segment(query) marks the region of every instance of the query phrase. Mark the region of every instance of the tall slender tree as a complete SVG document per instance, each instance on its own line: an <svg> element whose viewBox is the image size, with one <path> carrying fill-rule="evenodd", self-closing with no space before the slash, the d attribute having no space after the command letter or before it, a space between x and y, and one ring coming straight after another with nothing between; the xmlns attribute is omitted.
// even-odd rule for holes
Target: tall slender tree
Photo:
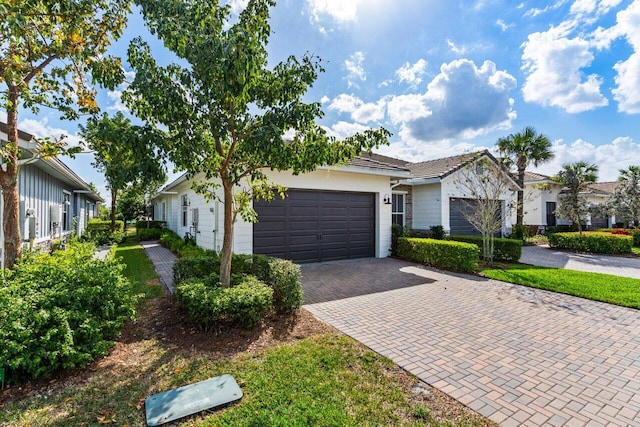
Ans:
<svg viewBox="0 0 640 427"><path fill-rule="evenodd" d="M582 223L589 212L589 206L585 196L581 194L585 192L589 189L589 185L597 181L597 177L598 167L594 164L588 164L583 161L563 165L561 170L553 179L565 187L562 191L559 198L559 205L555 213L560 217L570 219L577 228L580 233L582 232Z"/></svg>
<svg viewBox="0 0 640 427"><path fill-rule="evenodd" d="M250 0L237 19L231 19L231 8L208 0L138 0L148 27L181 59L181 63L162 67L156 63L147 44L138 38L129 47L129 62L136 71L136 77L123 96L128 105L137 116L148 122L166 127L169 137L169 159L199 182L192 188L206 197L221 200L224 208L224 229L220 274L222 286L230 286L234 223L238 215L247 220L256 221L251 202L257 198L271 199L275 188L282 194L285 190L269 180L264 170L291 170L295 174L312 171L319 165L344 163L361 152L386 142L389 133L383 129L366 131L341 141L331 137L315 122L323 115L320 103L305 103L302 98L322 70L319 59L306 55L299 59L293 56L270 67L266 48L271 32L268 22L270 8L276 4L273 0ZM284 133L292 129L296 135L285 141Z"/></svg>
<svg viewBox="0 0 640 427"><path fill-rule="evenodd" d="M640 166L631 165L626 169L621 169L617 185L614 192L609 201L610 208L615 215L621 219L623 218L631 222L637 227L640 223Z"/></svg>
<svg viewBox="0 0 640 427"><path fill-rule="evenodd" d="M19 161L18 117L21 107L37 113L42 106L52 107L60 110L65 118L77 118L79 113L92 113L96 111L95 91L87 79L91 77L111 89L124 78L119 59L104 55L111 41L121 36L129 9L129 0L80 0L50 1L46 0L16 1L0 0L0 101L7 114L7 144L0 147L0 157L2 164L0 171L0 184L4 197L5 264L9 269L21 254L18 187ZM55 155L63 150L63 146L56 141L40 140L42 156Z"/></svg>
<svg viewBox="0 0 640 427"><path fill-rule="evenodd" d="M535 166L550 160L554 157L551 144L547 136L537 133L533 127L527 127L520 132L499 139L497 143L501 158L507 167L511 168L515 167L516 175L516 182L520 188L518 191L516 214L516 225L523 226L524 206L524 179L526 168L532 164Z"/></svg>
<svg viewBox="0 0 640 427"><path fill-rule="evenodd" d="M111 230L115 231L115 220L119 192L124 189L130 184L136 184L144 188L148 184L165 180L166 176L163 164L160 158L159 151L162 147L160 142L164 140L162 133L152 128L132 125L130 121L119 111L114 117L110 117L105 113L99 117L93 117L88 120L86 126L80 126L81 130L80 134L86 141L91 149L95 151L95 159L94 166L104 173L111 193Z"/></svg>

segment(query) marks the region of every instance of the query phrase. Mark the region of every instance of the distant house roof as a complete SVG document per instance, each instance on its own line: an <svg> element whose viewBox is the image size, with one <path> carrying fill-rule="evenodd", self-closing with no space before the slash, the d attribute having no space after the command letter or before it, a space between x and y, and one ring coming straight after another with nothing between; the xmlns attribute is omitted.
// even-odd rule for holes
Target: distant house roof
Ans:
<svg viewBox="0 0 640 427"><path fill-rule="evenodd" d="M99 202L104 202L104 199L93 191L85 181L81 178L71 169L58 158L38 158L32 147L27 144L20 148L23 154L22 160L27 160L28 164L32 164L48 173L52 176L74 187L75 191L85 194L92 199ZM26 132L19 130L19 140L24 143L31 143L37 141L35 136ZM8 127L6 123L0 122L0 140L3 144L7 135Z"/></svg>
<svg viewBox="0 0 640 427"><path fill-rule="evenodd" d="M545 175L529 171L525 171L524 181L526 182L547 181L552 181L552 177Z"/></svg>
<svg viewBox="0 0 640 427"><path fill-rule="evenodd" d="M460 169L470 162L484 155L486 155L495 160L488 150L469 153L438 159L431 160L418 163L410 163L408 166L412 174L413 178L423 179L434 178L443 178Z"/></svg>
<svg viewBox="0 0 640 427"><path fill-rule="evenodd" d="M387 156L375 153L369 152L364 152L358 157L370 159L376 161L390 165L393 165L402 168L406 168L411 162L405 160Z"/></svg>
<svg viewBox="0 0 640 427"><path fill-rule="evenodd" d="M601 182L590 184L588 187L596 193L607 194L605 195L614 194L615 190L620 183L619 181L612 181L608 182Z"/></svg>
<svg viewBox="0 0 640 427"><path fill-rule="evenodd" d="M408 162L393 158L372 153L364 153L351 160L349 164L352 166L364 167L387 170L409 172L409 168L407 166Z"/></svg>

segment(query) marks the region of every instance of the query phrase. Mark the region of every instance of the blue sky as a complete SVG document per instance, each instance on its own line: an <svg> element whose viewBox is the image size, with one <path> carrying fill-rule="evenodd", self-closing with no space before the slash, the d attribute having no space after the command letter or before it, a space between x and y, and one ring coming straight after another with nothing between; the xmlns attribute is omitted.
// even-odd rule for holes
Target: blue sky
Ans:
<svg viewBox="0 0 640 427"><path fill-rule="evenodd" d="M561 0L556 2L489 0L461 1L407 0L280 0L272 11L272 37L268 48L273 64L291 54L302 56L306 51L320 57L326 70L306 96L308 101L321 101L326 114L320 123L340 138L366 128L384 126L393 133L389 146L380 148L380 153L413 161L432 159L495 146L497 139L531 125L553 141L556 159L534 170L552 175L565 163L581 160L598 164L601 181L617 179L618 169L640 164L640 0ZM58 121L58 113L44 110L36 117L22 110L19 128L37 135L68 133L71 141L77 141L78 123ZM140 17L134 14L122 39L113 46L113 53L124 56L129 40L140 35L152 41ZM103 178L91 168L91 155L80 155L76 160L64 160L84 178L104 188ZM99 105L110 114L125 107L119 102L119 92L100 92ZM174 60L158 41L151 43L159 61L166 64ZM235 11L242 9L245 0L229 0Z"/></svg>

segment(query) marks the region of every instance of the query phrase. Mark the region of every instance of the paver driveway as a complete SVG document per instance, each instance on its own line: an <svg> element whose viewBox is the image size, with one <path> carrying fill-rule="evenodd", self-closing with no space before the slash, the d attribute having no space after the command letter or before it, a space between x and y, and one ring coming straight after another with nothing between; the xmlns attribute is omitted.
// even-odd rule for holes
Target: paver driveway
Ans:
<svg viewBox="0 0 640 427"><path fill-rule="evenodd" d="M582 271L603 273L640 279L640 258L630 258L599 254L582 254L563 251L552 249L547 246L524 246L522 249L521 263L547 267L563 268Z"/></svg>
<svg viewBox="0 0 640 427"><path fill-rule="evenodd" d="M577 425L640 425L640 311L475 277L445 273L400 261L367 259L350 262L351 275L344 269L340 284L347 287L359 285L352 276L376 278L383 271L389 277L389 270L394 269L402 275L420 276L429 283L304 306L314 315L387 357L425 381L493 420L505 426ZM305 274L303 265L303 281L305 290L314 285ZM334 262L324 264L329 273L336 269Z"/></svg>

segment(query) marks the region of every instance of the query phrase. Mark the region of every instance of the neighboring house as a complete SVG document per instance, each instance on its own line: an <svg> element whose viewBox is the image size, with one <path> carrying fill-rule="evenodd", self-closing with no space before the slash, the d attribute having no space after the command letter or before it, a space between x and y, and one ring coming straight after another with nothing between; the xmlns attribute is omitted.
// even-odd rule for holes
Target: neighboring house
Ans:
<svg viewBox="0 0 640 427"><path fill-rule="evenodd" d="M88 220L98 215L98 205L105 201L91 189L88 184L84 181L60 160L56 158L45 159L37 156L37 143L33 135L19 130L19 144L21 157L18 184L19 189L21 236L24 241L42 245L52 239L63 238L74 231L80 236L85 229ZM7 129L5 123L0 122L0 141L4 144L7 140Z"/></svg>
<svg viewBox="0 0 640 427"><path fill-rule="evenodd" d="M524 224L536 227L541 231L553 226L565 226L572 225L571 221L556 216L555 211L559 204L559 198L564 187L548 176L526 171L524 183L525 188L524 197ZM589 203L595 205L604 203L615 190L618 182L602 182L589 185L589 191L581 193ZM615 225L615 217L605 217L601 218L588 216L585 224L588 229L607 228Z"/></svg>
<svg viewBox="0 0 640 427"><path fill-rule="evenodd" d="M291 259L297 262L314 262L363 257L386 257L389 253L392 222L414 229L427 229L435 225L443 225L446 231L453 234L478 234L461 215L461 199L467 197L454 185L462 168L485 155L496 161L487 151L420 163L412 163L386 156L365 153L357 157L346 166L322 167L313 172L295 176L288 172L264 171L270 180L287 188L287 197L283 200L278 197L271 202L256 201L253 206L258 215L258 222L254 224L238 220L234 229L233 251L237 253L260 253ZM206 203L204 197L195 193L191 188L192 181L183 175L165 187L153 199L155 220L166 221L167 227L181 236L189 233L201 247L219 251L222 245L223 213L221 202ZM503 196L503 234L508 234L511 227L509 204L513 194Z"/></svg>

